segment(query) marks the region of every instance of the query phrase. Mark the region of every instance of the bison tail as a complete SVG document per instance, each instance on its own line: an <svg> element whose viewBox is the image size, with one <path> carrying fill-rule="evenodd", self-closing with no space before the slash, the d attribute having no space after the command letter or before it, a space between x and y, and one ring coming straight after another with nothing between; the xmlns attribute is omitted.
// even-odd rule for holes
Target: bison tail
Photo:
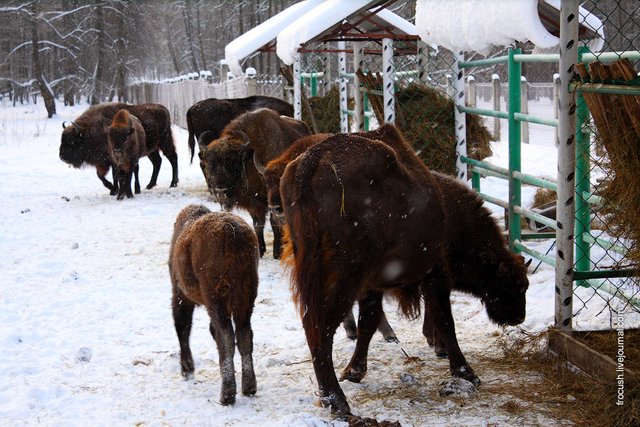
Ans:
<svg viewBox="0 0 640 427"><path fill-rule="evenodd" d="M310 348L314 348L318 342L319 334L327 332L321 314L327 309L325 295L326 277L323 263L324 259L321 232L318 225L318 209L309 187L310 179L319 161L319 152L317 151L304 157L315 157L303 163L295 162L291 164L295 179L290 193L292 197L286 202L291 207L291 214L288 218L289 232L287 247L287 251L293 252L293 264L291 286L293 298L299 308L308 342Z"/></svg>
<svg viewBox="0 0 640 427"><path fill-rule="evenodd" d="M421 313L421 292L419 286L409 286L405 287L394 288L388 291L398 302L399 308L403 315L410 319L415 319L419 317Z"/></svg>

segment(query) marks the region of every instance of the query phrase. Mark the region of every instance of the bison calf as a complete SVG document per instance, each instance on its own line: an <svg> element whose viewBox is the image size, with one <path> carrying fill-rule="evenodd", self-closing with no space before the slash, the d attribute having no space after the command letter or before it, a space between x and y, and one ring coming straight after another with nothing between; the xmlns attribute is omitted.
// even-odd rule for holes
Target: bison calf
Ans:
<svg viewBox="0 0 640 427"><path fill-rule="evenodd" d="M237 344L242 360L242 394L253 396L256 392L256 380L252 361L253 340L250 320L257 294L259 253L257 237L248 224L238 216L224 212L212 212L204 206L191 205L181 211L175 222L169 260L169 267L172 284L172 306L174 322L180 345L181 374L186 380L193 376L194 364L189 344L189 338L195 305L205 305L210 317L210 331L217 345L222 383L220 402L225 405L234 404L236 395L236 385L233 359L236 338L232 324L232 318L237 336Z"/></svg>
<svg viewBox="0 0 640 427"><path fill-rule="evenodd" d="M140 194L140 187L138 179L138 160L148 154L145 143L146 138L146 134L140 120L123 108L117 112L107 130L108 142L108 149L111 160L118 170L117 176L118 184L118 191L117 200L123 199L125 195L129 198L133 197L131 186L132 175L135 173L135 190L136 194Z"/></svg>

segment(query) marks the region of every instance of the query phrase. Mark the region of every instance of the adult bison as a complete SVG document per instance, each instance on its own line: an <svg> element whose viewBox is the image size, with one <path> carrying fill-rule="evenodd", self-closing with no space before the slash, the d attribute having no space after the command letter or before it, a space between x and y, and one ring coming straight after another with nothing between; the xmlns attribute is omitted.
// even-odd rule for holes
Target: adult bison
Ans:
<svg viewBox="0 0 640 427"><path fill-rule="evenodd" d="M153 172L147 190L155 186L162 161L159 153L160 149L170 162L173 170L172 175L171 187L175 187L178 182L178 170L177 155L171 131L170 115L168 110L160 104L148 104L130 105L122 103L108 103L90 107L69 125L63 127L59 154L60 159L74 167L79 168L86 164L96 167L98 177L105 187L109 189L112 195L119 193L116 179L117 173L114 173L114 184L108 181L105 177L112 165L108 150L107 128L118 110L125 109L137 117L141 122L146 135L146 148L149 158L153 165Z"/></svg>
<svg viewBox="0 0 640 427"><path fill-rule="evenodd" d="M191 163L193 160L195 143L205 131L210 131L210 140L219 138L226 125L235 118L243 113L261 108L269 108L277 112L281 115L293 117L293 109L292 105L280 99L266 96L249 96L251 97L232 99L220 99L212 98L203 100L196 103L189 108L186 115L188 134L188 140L191 156Z"/></svg>
<svg viewBox="0 0 640 427"><path fill-rule="evenodd" d="M228 211L235 207L248 211L252 218L254 227L259 240L261 257L265 252L264 229L265 219L268 209L265 187L252 159L254 154L264 163L277 156L296 140L311 133L304 122L280 115L267 107L242 114L226 126L219 138L211 141L201 139L201 164L209 189L222 208ZM279 258L281 250L281 232L279 224L271 217L271 223L274 235L274 244L273 248L274 258Z"/></svg>
<svg viewBox="0 0 640 427"><path fill-rule="evenodd" d="M458 347L449 300L451 284L445 256L444 226L446 219L440 190L428 168L415 156L411 163L403 162L390 147L381 142L353 135L339 134L328 138L310 148L287 166L281 182L281 196L290 235L287 251L293 253L292 286L294 298L299 307L323 405L329 405L333 413L350 414L350 408L336 378L332 357L333 336L337 327L357 299L361 312L358 328L358 346L366 349L380 321L383 292L395 296L404 314L412 316L420 311L421 294L428 300L434 323L449 355L451 373L475 383L480 382Z"/></svg>

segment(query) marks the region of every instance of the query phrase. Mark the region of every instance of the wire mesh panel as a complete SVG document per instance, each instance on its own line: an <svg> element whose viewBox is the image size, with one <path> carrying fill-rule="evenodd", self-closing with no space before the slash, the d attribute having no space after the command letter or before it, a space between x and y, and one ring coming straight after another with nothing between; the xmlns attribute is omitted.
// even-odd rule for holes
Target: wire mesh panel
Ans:
<svg viewBox="0 0 640 427"><path fill-rule="evenodd" d="M640 310L640 288L637 277L626 277L638 269L640 228L636 215L640 208L640 186L630 184L636 179L640 161L639 82L637 76L640 54L640 15L634 2L619 0L615 1L588 1L581 5L603 21L604 46L600 52L591 53L585 50L579 59L580 83L576 86L578 115L576 177L576 279L577 288L574 293L574 308L576 316L595 299L603 299L611 313ZM617 87L619 93L590 92L593 83ZM587 292L578 288L588 286L594 292ZM585 271L596 272L589 275L580 275ZM627 69L626 78L621 68Z"/></svg>

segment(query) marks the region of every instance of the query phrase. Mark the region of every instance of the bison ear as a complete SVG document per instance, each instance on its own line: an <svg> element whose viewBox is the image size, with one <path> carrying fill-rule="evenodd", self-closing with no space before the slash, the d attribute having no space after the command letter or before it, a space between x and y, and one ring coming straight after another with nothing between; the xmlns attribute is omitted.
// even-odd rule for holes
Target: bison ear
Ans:
<svg viewBox="0 0 640 427"><path fill-rule="evenodd" d="M128 133L130 135L134 133L135 131L136 130L132 127L130 127Z"/></svg>
<svg viewBox="0 0 640 427"><path fill-rule="evenodd" d="M499 277L505 277L509 275L510 269L508 265L504 262L502 260L499 265L497 275Z"/></svg>

